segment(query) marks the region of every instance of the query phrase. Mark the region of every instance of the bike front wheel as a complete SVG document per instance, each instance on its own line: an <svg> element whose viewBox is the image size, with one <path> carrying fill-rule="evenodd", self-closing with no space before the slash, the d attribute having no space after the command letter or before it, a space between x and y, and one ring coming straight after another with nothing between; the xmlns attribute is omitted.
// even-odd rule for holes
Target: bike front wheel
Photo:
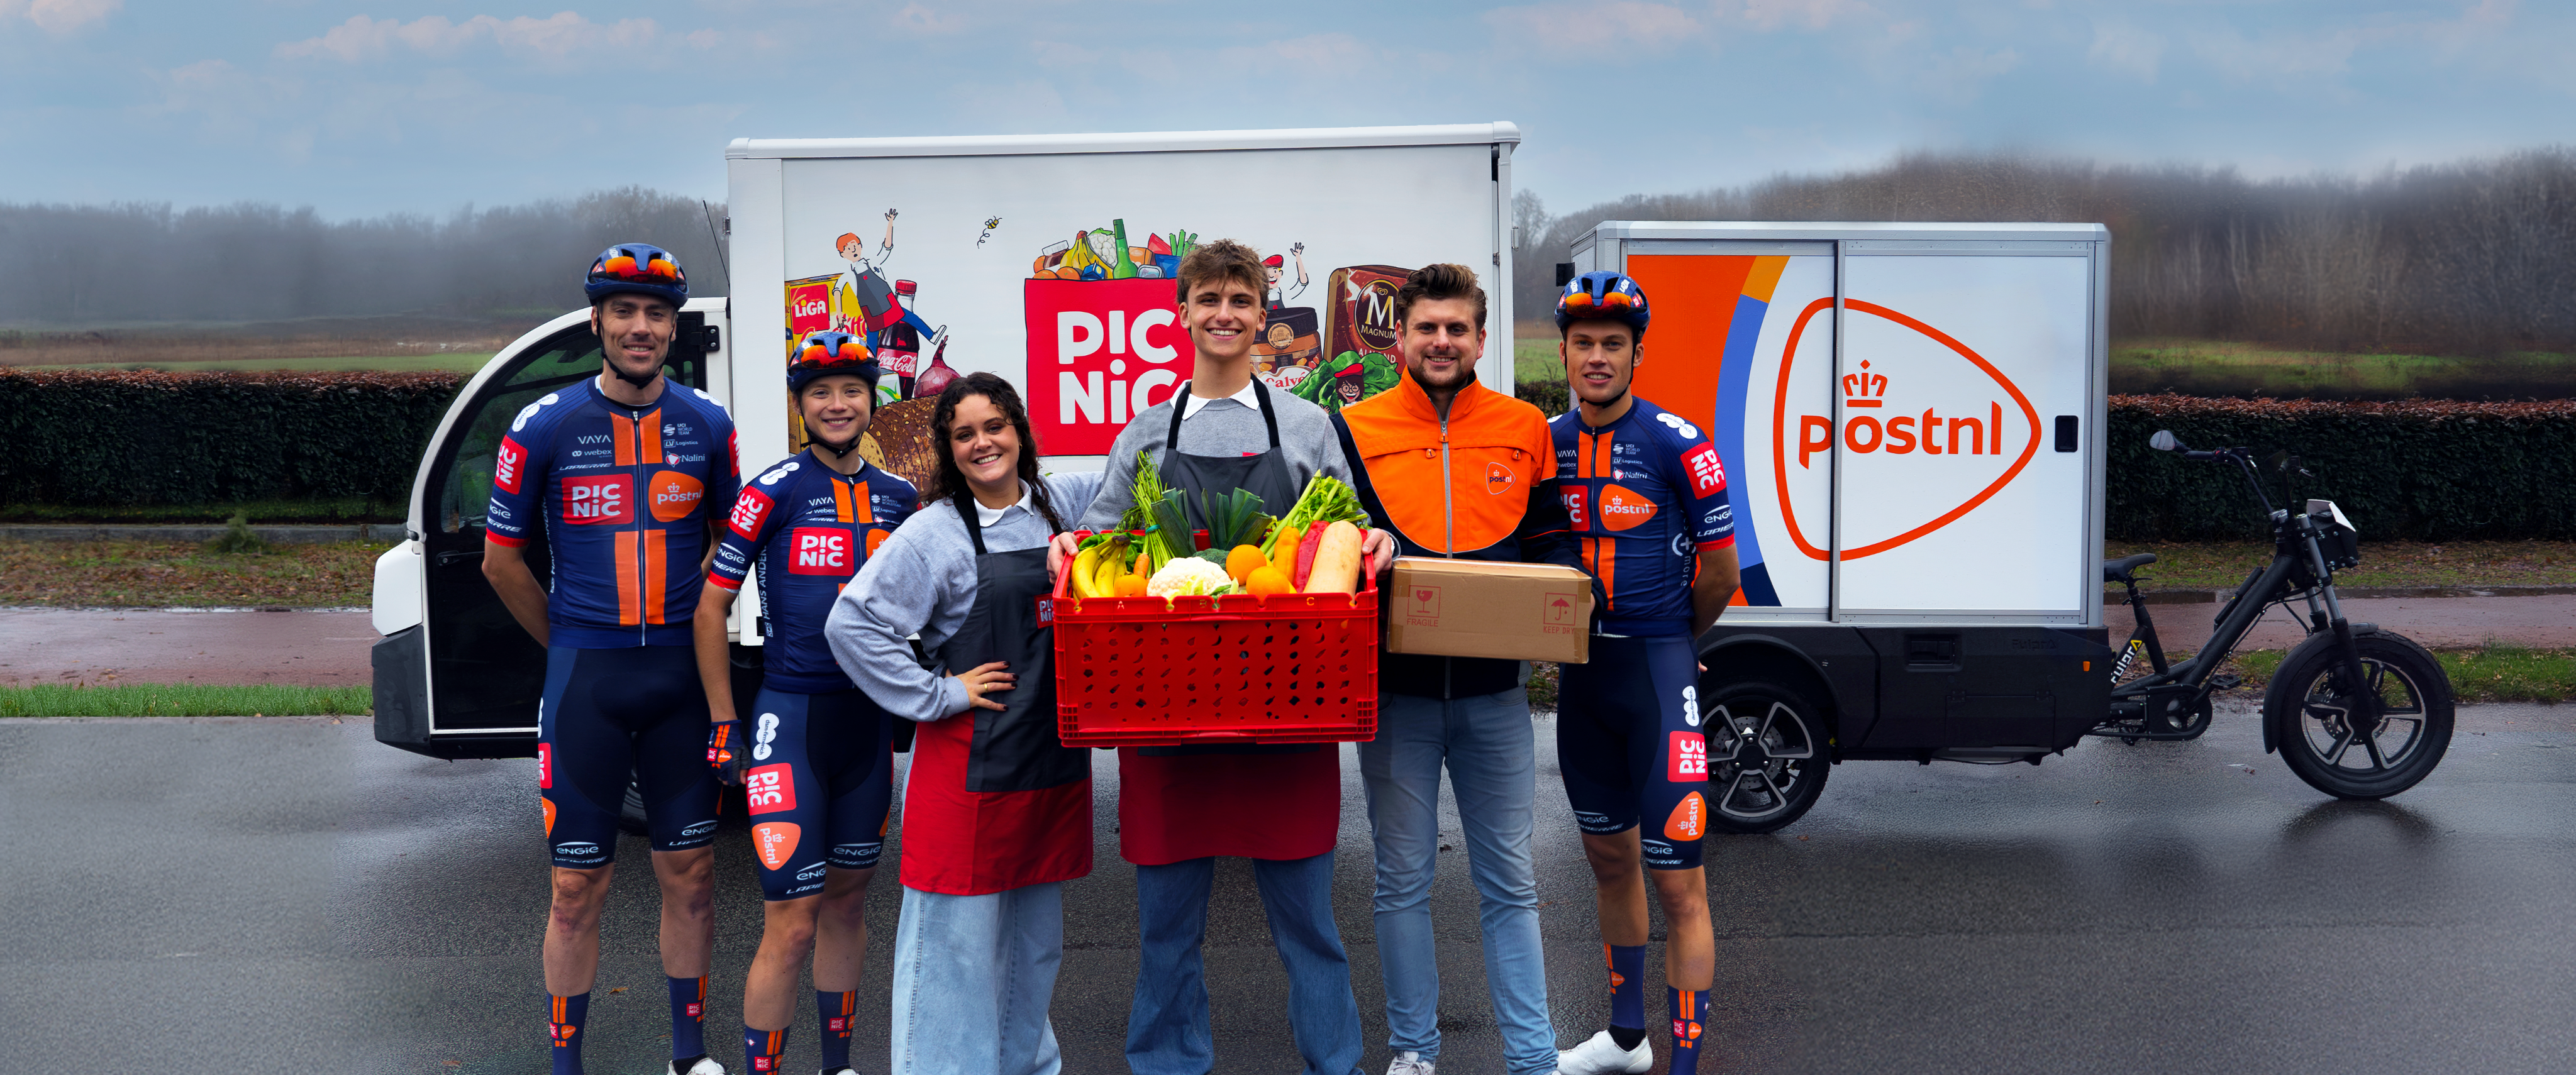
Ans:
<svg viewBox="0 0 2576 1075"><path fill-rule="evenodd" d="M2407 790L2430 774L2446 753L2454 723L2454 697L2444 669L2428 651L2401 636L2382 632L2355 636L2365 680L2359 690L2347 683L2333 638L2320 633L2292 651L2277 671L2265 698L2265 716L2272 739L2294 773L2317 790L2345 799L2381 799Z"/></svg>

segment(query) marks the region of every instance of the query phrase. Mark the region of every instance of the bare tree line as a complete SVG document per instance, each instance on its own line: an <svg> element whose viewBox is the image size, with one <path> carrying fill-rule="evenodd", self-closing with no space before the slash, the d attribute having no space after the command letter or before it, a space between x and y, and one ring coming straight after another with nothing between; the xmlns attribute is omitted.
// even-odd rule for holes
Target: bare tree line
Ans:
<svg viewBox="0 0 2576 1075"><path fill-rule="evenodd" d="M1534 313L1553 306L1553 264L1567 260L1571 242L1602 220L2031 221L2105 223L2113 233L2112 332L2123 337L2167 336L2258 340L2325 349L2380 350L2418 349L2455 355L2576 346L2576 148L2554 147L2358 178L2330 176L2254 181L2225 168L2118 166L1994 155L1914 154L1878 169L1827 176L1783 176L1741 188L1666 195L1636 195L1554 217L1526 190L1513 207L1525 244L1516 252L1516 308Z"/></svg>
<svg viewBox="0 0 2576 1075"><path fill-rule="evenodd" d="M173 322L232 322L418 313L482 316L515 312L546 315L581 305L580 273L589 260L613 241L648 241L672 250L689 270L693 291L720 296L729 290L706 211L697 200L631 186L574 198L484 209L462 208L444 219L404 214L341 222L324 221L315 211L256 204L177 210L165 204L66 205L0 203L0 323L41 327ZM712 215L721 223L725 206L716 203Z"/></svg>

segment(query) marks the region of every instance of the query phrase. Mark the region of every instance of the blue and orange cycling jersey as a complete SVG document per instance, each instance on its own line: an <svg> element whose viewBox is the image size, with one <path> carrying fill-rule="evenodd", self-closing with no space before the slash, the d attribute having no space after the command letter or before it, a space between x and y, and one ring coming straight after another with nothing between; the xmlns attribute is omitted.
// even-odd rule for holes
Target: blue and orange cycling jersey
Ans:
<svg viewBox="0 0 2576 1075"><path fill-rule="evenodd" d="M1566 509L1583 566L1595 579L1599 631L1625 635L1690 634L1692 622L1692 588L1699 551L1731 547L1734 537L1724 466L1703 430L1639 397L1622 417L1601 428L1585 426L1579 408L1550 420L1557 461L1557 491Z"/></svg>
<svg viewBox="0 0 2576 1075"><path fill-rule="evenodd" d="M670 383L650 407L630 408L608 399L591 379L544 396L519 412L499 448L486 524L489 540L506 546L522 546L541 531L552 552L547 618L554 647L591 648L691 644L690 622L701 587L700 565L710 542L709 519L729 511L739 483L734 427L726 410L703 392Z"/></svg>
<svg viewBox="0 0 2576 1075"><path fill-rule="evenodd" d="M734 506L708 576L711 584L738 591L756 561L760 572L760 597L766 626L765 682L778 690L813 694L855 688L838 666L824 637L824 624L840 592L885 538L917 508L918 492L910 482L870 464L846 478L822 463L810 448L747 482Z"/></svg>

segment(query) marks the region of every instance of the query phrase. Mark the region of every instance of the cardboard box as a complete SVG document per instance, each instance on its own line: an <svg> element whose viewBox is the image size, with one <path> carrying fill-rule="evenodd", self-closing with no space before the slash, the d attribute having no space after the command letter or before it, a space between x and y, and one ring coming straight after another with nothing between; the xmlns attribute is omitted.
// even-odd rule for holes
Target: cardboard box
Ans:
<svg viewBox="0 0 2576 1075"><path fill-rule="evenodd" d="M1386 598L1389 608L1386 644L1387 652L1581 663L1588 661L1588 638L1593 609L1593 581L1582 572L1561 566L1412 557L1397 558Z"/></svg>

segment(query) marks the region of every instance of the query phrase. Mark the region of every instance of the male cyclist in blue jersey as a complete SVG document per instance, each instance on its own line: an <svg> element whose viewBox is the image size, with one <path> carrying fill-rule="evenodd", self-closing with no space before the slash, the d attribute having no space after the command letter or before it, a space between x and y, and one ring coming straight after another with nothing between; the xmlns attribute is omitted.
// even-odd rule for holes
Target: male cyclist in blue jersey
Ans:
<svg viewBox="0 0 2576 1075"><path fill-rule="evenodd" d="M699 669L713 721L706 760L727 772L727 783L743 784L767 912L762 939L745 984L744 1021L748 1071L776 1072L797 1005L793 988L811 952L825 1075L850 1071L849 1050L865 944L864 893L879 859L888 818L894 719L854 685L834 660L823 630L834 603L871 553L915 508L920 494L909 481L868 464L856 450L872 418L880 368L859 338L842 332L815 332L803 339L786 378L811 444L746 484L729 517L695 620ZM750 713L736 721L725 621L739 588L758 565L765 676Z"/></svg>
<svg viewBox="0 0 2576 1075"><path fill-rule="evenodd" d="M599 962L598 924L613 872L617 819L631 775L641 786L661 900L660 948L671 1012L673 1057L665 1075L724 1075L703 1046L703 1013L712 938L712 840L717 818L717 781L704 762L709 716L691 648L691 620L717 523L730 509L739 481L733 425L725 409L703 392L668 383L662 373L687 295L686 277L673 256L648 244L613 245L594 262L584 282L604 360L600 375L544 396L517 413L496 455L483 570L514 619L548 650L537 759L542 808L552 861L552 900L543 949L556 1075L578 1075L589 994ZM524 549L541 541L551 564L551 584L537 583Z"/></svg>
<svg viewBox="0 0 2576 1075"><path fill-rule="evenodd" d="M1608 1028L1558 1059L1564 1075L1647 1072L1654 1058L1646 1042L1642 974L1649 919L1641 865L1649 872L1668 927L1665 973L1673 1039L1671 1073L1696 1072L1715 960L1700 842L1708 827L1708 750L1698 706L1693 639L1713 624L1734 596L1739 579L1725 475L1716 451L1695 424L1629 393L1650 315L1645 296L1632 279L1615 272L1594 272L1570 282L1556 307L1563 359L1577 407L1550 422L1557 457L1557 484L1584 567L1595 577L1597 615L1588 663L1562 666L1557 746L1564 780L1596 881L1596 897L1613 998Z"/></svg>

